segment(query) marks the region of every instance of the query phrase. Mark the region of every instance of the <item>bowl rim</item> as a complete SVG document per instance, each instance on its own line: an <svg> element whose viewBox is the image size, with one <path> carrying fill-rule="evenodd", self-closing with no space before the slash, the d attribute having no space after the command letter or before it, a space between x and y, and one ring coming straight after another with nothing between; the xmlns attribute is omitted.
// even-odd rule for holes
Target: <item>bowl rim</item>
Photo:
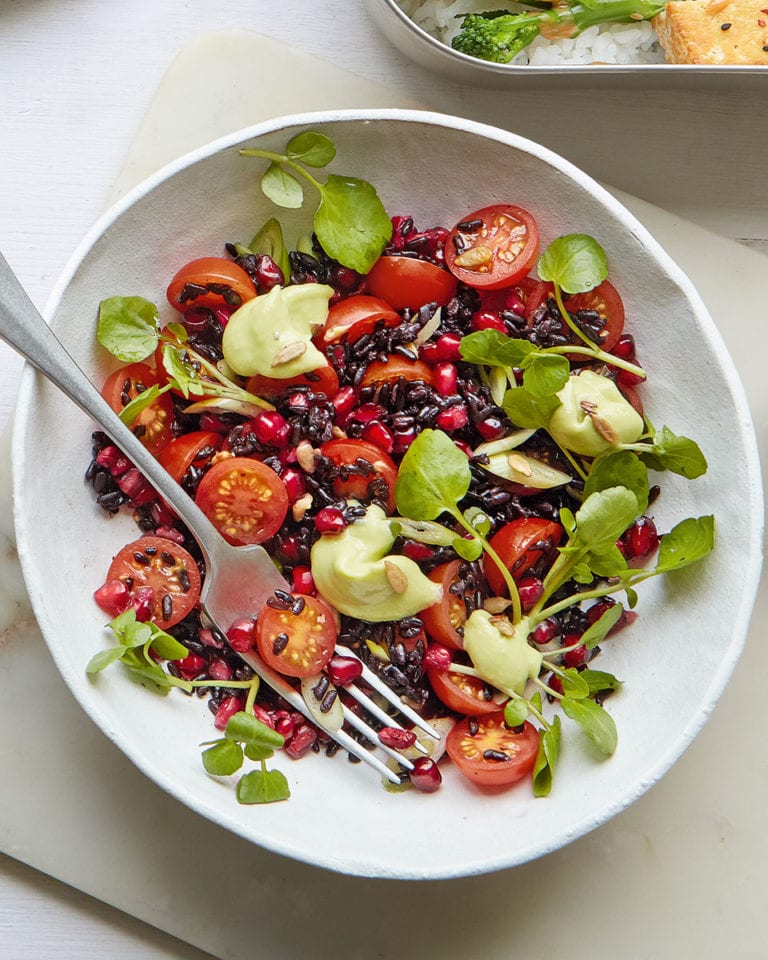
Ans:
<svg viewBox="0 0 768 960"><path fill-rule="evenodd" d="M539 144L500 128L454 116L426 111L383 108L318 111L276 117L225 135L174 160L144 180L114 204L97 220L76 248L49 296L43 313L50 324L68 286L94 243L137 201L174 174L222 150L274 131L338 122L392 121L430 124L488 138L536 156L587 189L611 214L638 238L688 300L711 349L718 353L718 365L731 392L741 429L750 495L749 508L754 521L742 586L743 602L733 618L728 647L689 721L646 776L581 823L565 838L505 856L502 850L469 868L465 863L456 870L445 869L384 867L378 860L340 861L331 857L313 856L313 852L266 838L254 838L204 802L170 789L169 779L150 762L136 756L117 730L111 729L95 701L83 703L73 687L74 682L60 645L47 639L55 637L60 628L48 618L43 595L38 591L26 534L29 511L25 509L24 445L30 428L29 413L38 375L28 364L24 368L13 430L12 450L14 518L22 570L36 617L56 666L81 707L100 728L147 777L196 812L270 851L345 874L406 880L459 878L516 866L545 855L601 826L641 796L669 770L702 728L729 679L743 648L761 576L762 556L763 496L757 442L743 384L715 325L693 284L644 226L609 191L570 162Z"/></svg>

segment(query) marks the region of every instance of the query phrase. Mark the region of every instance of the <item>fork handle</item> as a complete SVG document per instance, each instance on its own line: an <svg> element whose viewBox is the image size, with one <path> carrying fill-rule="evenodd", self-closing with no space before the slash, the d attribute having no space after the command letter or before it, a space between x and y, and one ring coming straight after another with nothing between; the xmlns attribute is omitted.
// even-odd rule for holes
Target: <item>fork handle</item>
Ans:
<svg viewBox="0 0 768 960"><path fill-rule="evenodd" d="M4 257L0 253L0 337L52 382L98 424L157 490L200 541L201 548L207 555L206 544L215 545L222 537L207 517L112 410L52 331L30 299Z"/></svg>

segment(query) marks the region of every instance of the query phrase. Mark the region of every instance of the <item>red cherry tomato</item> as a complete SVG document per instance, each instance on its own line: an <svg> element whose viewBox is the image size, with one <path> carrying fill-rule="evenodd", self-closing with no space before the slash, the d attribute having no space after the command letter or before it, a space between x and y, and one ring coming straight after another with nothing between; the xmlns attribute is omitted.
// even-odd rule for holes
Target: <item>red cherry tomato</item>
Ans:
<svg viewBox="0 0 768 960"><path fill-rule="evenodd" d="M188 469L194 464L207 461L216 452L221 448L223 440L222 435L209 431L196 431L176 437L163 449L158 457L159 461L177 482L181 483Z"/></svg>
<svg viewBox="0 0 768 960"><path fill-rule="evenodd" d="M365 295L354 295L338 302L331 307L320 337L323 347L343 339L353 342L372 331L382 321L386 326L395 326L402 322L400 315L394 310L390 304L377 297Z"/></svg>
<svg viewBox="0 0 768 960"><path fill-rule="evenodd" d="M237 545L262 543L270 538L280 529L288 510L289 500L285 485L280 477L270 468L259 461L245 457L231 457L214 464L201 479L195 497L196 502L228 542Z"/></svg>
<svg viewBox="0 0 768 960"><path fill-rule="evenodd" d="M529 722L524 723L522 733L504 725L504 711L494 713L476 718L477 733L470 733L469 720L461 721L453 727L447 737L446 748L448 755L461 774L480 786L496 787L509 786L521 780L532 771L539 748L539 736L535 727ZM494 759L488 755L489 750L499 758Z"/></svg>
<svg viewBox="0 0 768 960"><path fill-rule="evenodd" d="M337 637L337 630L332 612L322 600L312 596L295 596L295 600L304 602L287 610L279 610L268 606L264 607L258 618L256 630L256 644L261 655L268 665L282 674L292 677L310 677L322 671L333 656Z"/></svg>
<svg viewBox="0 0 768 960"><path fill-rule="evenodd" d="M155 370L143 363L134 363L118 369L108 377L102 388L101 393L114 412L119 414L128 403L145 390L161 382ZM131 422L130 427L148 450L156 456L172 438L171 425L173 418L173 405L168 393L159 396Z"/></svg>
<svg viewBox="0 0 768 960"><path fill-rule="evenodd" d="M429 579L442 586L442 599L419 614L429 637L434 641L454 650L463 650L463 639L457 628L462 628L467 618L466 607L460 595L451 591L451 587L461 579L460 572L463 561L453 560L435 567L428 575Z"/></svg>
<svg viewBox="0 0 768 960"><path fill-rule="evenodd" d="M323 393L328 398L333 397L338 390L339 384L338 377L332 366L328 365L307 373L284 379L271 378L257 374L249 379L246 386L248 392L265 399L271 400L279 396L292 386L305 386L318 394Z"/></svg>
<svg viewBox="0 0 768 960"><path fill-rule="evenodd" d="M455 276L433 263L405 256L382 256L367 275L366 286L372 295L380 297L397 310L408 308L414 311L426 304L435 302L442 307L455 295L457 284Z"/></svg>
<svg viewBox="0 0 768 960"><path fill-rule="evenodd" d="M178 623L197 605L200 595L201 578L198 566L186 549L166 539L152 536L146 536L124 546L113 559L107 575L107 581L118 580L128 585L130 594L134 595L139 588L150 587L154 592L151 619L165 629Z"/></svg>
<svg viewBox="0 0 768 960"><path fill-rule="evenodd" d="M516 580L528 570L544 555L553 559L563 534L563 527L558 523L537 517L520 517L501 527L490 539L490 544ZM483 568L490 587L498 597L506 595L507 589L502 574L486 552L483 559Z"/></svg>
<svg viewBox="0 0 768 960"><path fill-rule="evenodd" d="M422 380L431 385L433 381L433 373L431 367L419 360L411 360L391 354L386 361L375 361L369 365L361 381L361 386L367 386L379 382L395 380L401 377L409 381Z"/></svg>
<svg viewBox="0 0 768 960"><path fill-rule="evenodd" d="M397 478L397 468L391 457L374 444L363 440L345 439L335 439L322 444L320 448L321 455L328 458L337 468L355 464L357 460L362 459L371 465L373 469L371 473L364 475L354 475L345 480L338 478L333 483L334 493L340 497L364 500L369 499L368 489L370 482L376 478L382 478L387 485L389 493L386 499L388 511L394 510L394 491Z"/></svg>
<svg viewBox="0 0 768 960"><path fill-rule="evenodd" d="M531 214L517 206L500 204L483 208L466 217L453 228L445 245L445 257L448 268L460 280L469 286L492 290L510 286L528 274L537 259L539 248L539 236L537 224Z"/></svg>
<svg viewBox="0 0 768 960"><path fill-rule="evenodd" d="M500 703L485 698L486 685L482 680L456 672L432 669L428 671L428 678L434 692L440 701L451 710L469 716L480 716L499 711Z"/></svg>
<svg viewBox="0 0 768 960"><path fill-rule="evenodd" d="M568 296L564 301L565 308L572 315L581 310L593 311L597 313L602 321L603 325L598 336L597 346L604 350L609 351L614 347L623 331L625 320L625 312L623 302L620 295L614 286L606 279L591 291Z"/></svg>
<svg viewBox="0 0 768 960"><path fill-rule="evenodd" d="M231 261L221 257L204 257L192 261L180 269L174 276L167 289L167 298L172 307L182 312L194 307L213 309L224 307L236 308L257 295L254 283L246 271Z"/></svg>

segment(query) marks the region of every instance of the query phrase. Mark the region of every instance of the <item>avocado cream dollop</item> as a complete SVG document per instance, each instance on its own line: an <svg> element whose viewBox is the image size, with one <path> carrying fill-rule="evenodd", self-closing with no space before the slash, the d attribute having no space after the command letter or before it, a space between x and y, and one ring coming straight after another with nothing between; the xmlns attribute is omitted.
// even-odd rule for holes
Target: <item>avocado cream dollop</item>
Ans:
<svg viewBox="0 0 768 960"><path fill-rule="evenodd" d="M415 562L404 556L389 554L395 539L391 529L391 522L380 507L371 504L364 516L350 524L340 534L325 534L313 545L311 552L311 569L315 584L321 595L341 613L370 622L392 621L413 615L441 600L441 587L426 577Z"/></svg>
<svg viewBox="0 0 768 960"><path fill-rule="evenodd" d="M618 444L635 442L642 435L644 428L643 419L621 393L613 381L592 371L586 370L578 375L572 376L557 395L561 402L552 415L548 430L555 441L564 448L582 456L594 457L609 451Z"/></svg>
<svg viewBox="0 0 768 960"><path fill-rule="evenodd" d="M272 288L268 293L247 301L230 317L223 334L222 347L225 361L236 374L246 377L258 375L284 380L327 365L327 360L310 339L327 318L329 301L334 292L329 285L311 283Z"/></svg>
<svg viewBox="0 0 768 960"><path fill-rule="evenodd" d="M542 665L543 655L528 644L528 627L525 618L513 628L509 621L493 617L486 610L475 610L464 624L464 648L470 657L475 668L485 681L501 690L522 694L528 681L537 677Z"/></svg>

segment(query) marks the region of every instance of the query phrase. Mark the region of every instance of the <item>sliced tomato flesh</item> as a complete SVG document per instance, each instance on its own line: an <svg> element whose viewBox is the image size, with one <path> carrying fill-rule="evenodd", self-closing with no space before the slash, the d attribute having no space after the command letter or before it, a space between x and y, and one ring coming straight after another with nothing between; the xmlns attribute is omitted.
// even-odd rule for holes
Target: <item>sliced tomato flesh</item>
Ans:
<svg viewBox="0 0 768 960"><path fill-rule="evenodd" d="M462 560L453 560L435 567L428 575L429 579L442 586L442 596L440 601L420 613L427 634L433 641L455 650L463 650L463 640L460 632L467 618L467 610L461 595L452 589L461 579Z"/></svg>
<svg viewBox="0 0 768 960"><path fill-rule="evenodd" d="M259 652L268 665L286 676L303 678L313 676L321 672L333 656L337 637L337 630L333 614L324 602L314 596L296 595L288 599L276 598L274 607L269 602L258 616L256 631L256 642Z"/></svg>
<svg viewBox="0 0 768 960"><path fill-rule="evenodd" d="M529 775L533 768L539 748L539 735L532 723L526 721L521 728L509 728L504 721L504 710L474 718L471 725L469 719L462 720L451 729L446 742L446 751L459 772L477 785L487 787L505 787L513 785Z"/></svg>
<svg viewBox="0 0 768 960"><path fill-rule="evenodd" d="M202 477L195 496L196 502L228 542L237 545L262 543L272 537L282 526L289 506L289 498L284 482L272 469L259 461L246 457L230 457L215 463Z"/></svg>
<svg viewBox="0 0 768 960"><path fill-rule="evenodd" d="M499 289L510 286L527 275L536 262L539 248L539 234L536 222L532 215L522 208L509 204L497 204L477 210L461 220L451 231L445 246L446 263L450 271L461 281L469 286L490 290Z"/></svg>
<svg viewBox="0 0 768 960"><path fill-rule="evenodd" d="M440 701L452 711L468 716L480 716L498 711L500 703L487 697L489 687L478 678L450 670L430 669L428 673L428 678L434 692Z"/></svg>

